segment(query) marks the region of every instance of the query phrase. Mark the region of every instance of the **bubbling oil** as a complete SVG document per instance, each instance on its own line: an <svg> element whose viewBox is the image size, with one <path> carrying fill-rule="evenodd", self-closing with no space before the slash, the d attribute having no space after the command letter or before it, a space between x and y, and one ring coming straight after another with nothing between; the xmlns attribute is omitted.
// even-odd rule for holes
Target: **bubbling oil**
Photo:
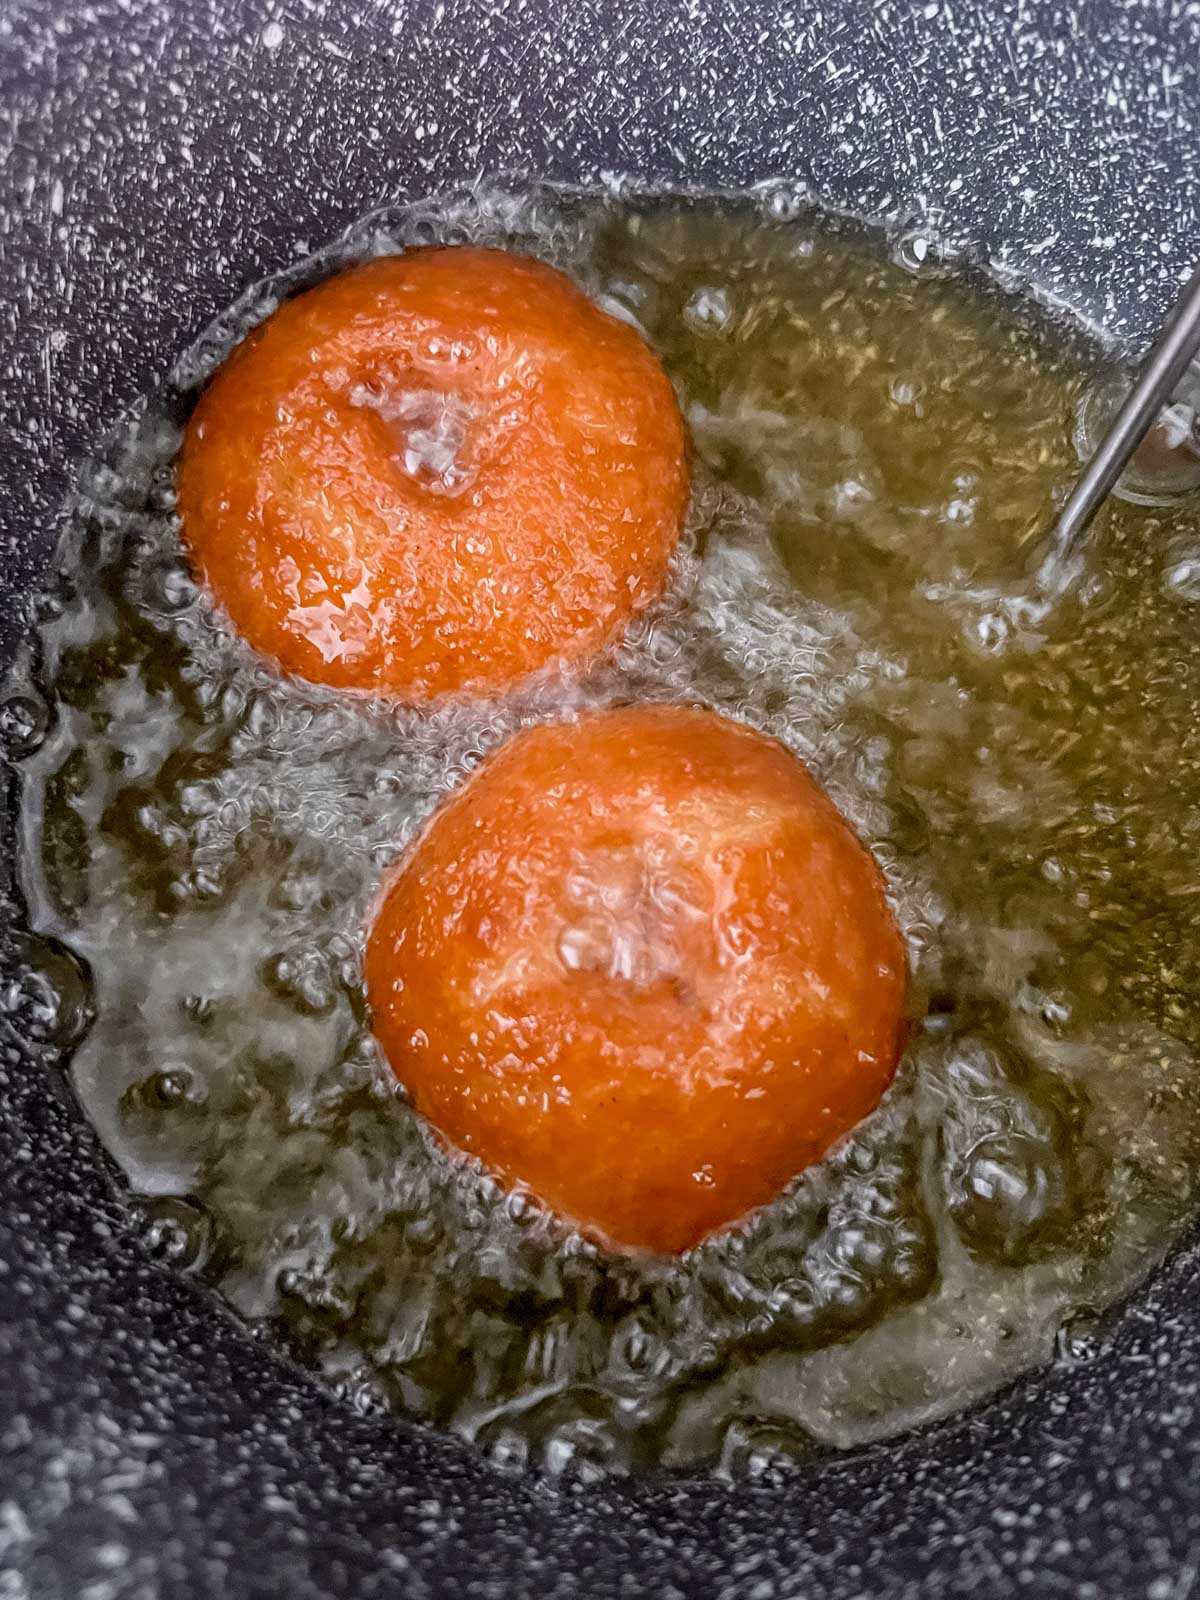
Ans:
<svg viewBox="0 0 1200 1600"><path fill-rule="evenodd" d="M69 509L59 586L39 602L29 656L4 703L3 736L22 773L21 872L34 928L23 1003L44 1037L74 1044L73 1086L123 1174L147 1249L175 1268L201 1274L247 1321L273 1333L361 1410L393 1409L466 1435L500 1467L588 1478L655 1465L758 1475L818 1449L867 1442L970 1402L1032 1363L1076 1358L1091 1318L1141 1279L1194 1209L1200 1158L1200 945L1191 937L1200 889L1200 660L1195 593L1176 575L1200 564L1197 506L1113 507L1083 581L1054 608L1032 602L1026 574L1074 464L1071 430L1101 359L1082 334L922 234L889 235L826 213L783 188L706 198L492 186L370 216L335 247L237 302L118 433ZM878 1111L770 1206L677 1260L608 1254L434 1144L378 1055L364 1005L363 933L382 880L438 802L514 729L577 709L656 698L710 705L777 736L811 766L881 861L911 954L913 1036L897 1081ZM547 673L502 699L412 710L283 679L236 638L190 579L174 512L173 467L188 403L209 372L283 296L362 256L467 239L540 254L647 333L674 379L695 448L693 507L667 596L607 660L579 674Z"/></svg>

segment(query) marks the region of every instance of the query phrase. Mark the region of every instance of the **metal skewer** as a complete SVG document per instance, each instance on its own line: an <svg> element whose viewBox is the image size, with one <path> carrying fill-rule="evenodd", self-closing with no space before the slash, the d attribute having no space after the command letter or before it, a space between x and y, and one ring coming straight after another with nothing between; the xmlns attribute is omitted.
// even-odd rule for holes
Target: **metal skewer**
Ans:
<svg viewBox="0 0 1200 1600"><path fill-rule="evenodd" d="M1080 538L1121 476L1134 453L1162 411L1173 399L1175 390L1200 346L1200 267L1197 267L1174 307L1160 337L1149 354L1137 380L1087 464L1057 518L1051 563L1062 571L1076 547Z"/></svg>

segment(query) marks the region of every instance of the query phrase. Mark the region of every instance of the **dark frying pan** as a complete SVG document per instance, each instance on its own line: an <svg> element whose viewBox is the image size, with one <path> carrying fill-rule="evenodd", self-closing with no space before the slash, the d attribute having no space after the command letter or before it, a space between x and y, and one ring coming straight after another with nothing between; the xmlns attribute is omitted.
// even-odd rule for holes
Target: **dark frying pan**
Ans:
<svg viewBox="0 0 1200 1600"><path fill-rule="evenodd" d="M924 213L1061 294L1138 349L1200 250L1200 8L1186 0L863 0L552 4L547 0L8 0L0 6L0 581L0 643L10 653L27 593L52 551L56 508L77 458L234 293L383 200L506 166L569 180L620 170L655 180L738 184L785 174L856 210ZM61 1093L40 1013L0 975L0 1595L87 1600L275 1596L724 1596L758 1600L1017 1594L1181 1600L1200 1591L1200 1256L1185 1247L1093 1346L1081 1343L986 1407L903 1440L811 1467L785 1484L617 1480L574 1492L497 1476L454 1440L349 1411L242 1331L199 1291L149 1262L128 1232L88 1134ZM19 937L19 907L0 908L0 945Z"/></svg>

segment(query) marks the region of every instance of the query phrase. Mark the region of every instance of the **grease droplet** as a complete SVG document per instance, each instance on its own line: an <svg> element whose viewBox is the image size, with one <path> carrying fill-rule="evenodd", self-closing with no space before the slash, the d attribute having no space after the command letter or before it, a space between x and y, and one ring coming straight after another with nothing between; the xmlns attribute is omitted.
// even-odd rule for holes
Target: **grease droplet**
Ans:
<svg viewBox="0 0 1200 1600"><path fill-rule="evenodd" d="M140 1201L134 1209L134 1217L143 1246L152 1259L181 1271L198 1272L210 1258L212 1242L212 1226L207 1213L195 1202L175 1196L166 1196Z"/></svg>
<svg viewBox="0 0 1200 1600"><path fill-rule="evenodd" d="M90 972L81 959L57 939L26 935L17 942L18 970L7 980L0 979L0 1014L24 1042L55 1047L66 1052L76 1047L90 1027L96 1013Z"/></svg>
<svg viewBox="0 0 1200 1600"><path fill-rule="evenodd" d="M0 704L0 747L9 760L18 761L34 753L44 741L51 723L51 710L41 697L28 692L21 692L10 696Z"/></svg>

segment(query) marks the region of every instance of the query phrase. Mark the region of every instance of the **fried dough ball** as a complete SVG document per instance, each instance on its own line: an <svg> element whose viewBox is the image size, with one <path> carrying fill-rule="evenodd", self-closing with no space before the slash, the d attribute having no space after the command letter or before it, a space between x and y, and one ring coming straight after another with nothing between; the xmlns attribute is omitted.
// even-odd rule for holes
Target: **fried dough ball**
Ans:
<svg viewBox="0 0 1200 1600"><path fill-rule="evenodd" d="M644 340L548 265L497 250L459 247L418 250L355 267L284 304L232 354L204 391L186 429L177 479L183 533L200 576L246 640L290 673L336 687L385 693L416 703L445 692L491 693L555 661L580 661L601 650L661 593L687 508L688 482L682 421L670 382Z"/></svg>
<svg viewBox="0 0 1200 1600"><path fill-rule="evenodd" d="M612 1246L677 1253L765 1202L876 1106L893 1076L905 1036L906 956L877 865L803 764L779 743L715 713L674 706L642 706L524 730L490 757L438 811L387 887L370 935L365 975L376 1034L416 1107L446 1140Z"/></svg>

